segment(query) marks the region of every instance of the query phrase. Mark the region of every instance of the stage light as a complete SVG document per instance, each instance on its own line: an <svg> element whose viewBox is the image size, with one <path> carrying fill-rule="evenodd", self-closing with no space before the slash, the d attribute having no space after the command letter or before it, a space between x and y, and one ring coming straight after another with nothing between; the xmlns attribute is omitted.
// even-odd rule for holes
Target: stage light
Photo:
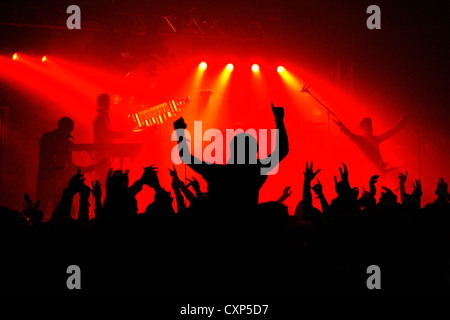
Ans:
<svg viewBox="0 0 450 320"><path fill-rule="evenodd" d="M199 68L202 70L204 70L208 67L207 66L206 62L202 62L199 64Z"/></svg>
<svg viewBox="0 0 450 320"><path fill-rule="evenodd" d="M45 62L47 59L46 55L45 57L44 55L41 60L43 62Z"/></svg>
<svg viewBox="0 0 450 320"><path fill-rule="evenodd" d="M252 67L252 71L254 72L258 72L259 70L259 66L257 64L253 64Z"/></svg>
<svg viewBox="0 0 450 320"><path fill-rule="evenodd" d="M284 70L285 70L283 66L278 66L277 68L277 72L280 73L284 72Z"/></svg>
<svg viewBox="0 0 450 320"><path fill-rule="evenodd" d="M12 57L12 60L16 61L16 59L17 61L19 57L17 53L14 53Z"/></svg>
<svg viewBox="0 0 450 320"><path fill-rule="evenodd" d="M229 63L230 64L227 64L226 68L228 71L232 71L234 68L233 64Z"/></svg>

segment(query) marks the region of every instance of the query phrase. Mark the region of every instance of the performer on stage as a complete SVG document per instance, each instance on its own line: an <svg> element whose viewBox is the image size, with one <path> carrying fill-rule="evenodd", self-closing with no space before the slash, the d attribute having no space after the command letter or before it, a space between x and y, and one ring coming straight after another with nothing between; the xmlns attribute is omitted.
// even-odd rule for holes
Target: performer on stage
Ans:
<svg viewBox="0 0 450 320"><path fill-rule="evenodd" d="M63 190L73 173L77 168L72 161L72 147L74 139L71 134L74 128L74 124L73 120L67 117L63 117L58 122L57 129L50 132L44 133L40 140L39 153L39 161L37 183L37 197L40 201L42 209L44 213L44 221L48 221L52 213L61 197Z"/></svg>
<svg viewBox="0 0 450 320"><path fill-rule="evenodd" d="M104 93L97 97L97 109L98 115L93 123L94 143L107 144L112 143L114 139L123 138L124 133L112 131L110 127L109 109L110 103L110 96Z"/></svg>
<svg viewBox="0 0 450 320"><path fill-rule="evenodd" d="M373 133L372 118L364 118L360 123L359 127L364 133L363 135L359 135L355 134L348 129L340 120L335 121L340 128L343 133L360 148L367 158L379 169L384 173L394 170L396 168L387 168L387 163L384 162L381 156L379 145L382 142L393 136L395 134L402 129L406 121L406 118L402 116L399 122L390 129L384 133L380 135L374 135Z"/></svg>
<svg viewBox="0 0 450 320"><path fill-rule="evenodd" d="M97 98L97 109L98 115L93 123L93 128L94 144L112 144L114 139L122 138L126 135L121 132L112 131L110 127L109 109L110 105L110 96L102 92ZM104 165L100 166L96 170L99 176L101 181L105 181L107 176L108 171L111 163L111 159L107 151L95 151L95 157L96 161L100 161L101 158L106 160Z"/></svg>

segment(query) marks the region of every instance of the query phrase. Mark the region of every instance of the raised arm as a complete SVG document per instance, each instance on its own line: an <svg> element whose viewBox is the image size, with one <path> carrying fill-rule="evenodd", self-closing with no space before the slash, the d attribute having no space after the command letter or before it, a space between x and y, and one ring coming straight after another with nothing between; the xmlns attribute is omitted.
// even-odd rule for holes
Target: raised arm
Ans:
<svg viewBox="0 0 450 320"><path fill-rule="evenodd" d="M303 207L305 215L313 214L312 213L313 206L312 201L311 186L311 182L320 171L322 169L320 169L315 172L313 170L313 163L312 161L310 167L308 167L308 163L306 163L306 168L304 174L303 198Z"/></svg>
<svg viewBox="0 0 450 320"><path fill-rule="evenodd" d="M402 116L400 120L391 128L384 133L380 135L378 135L378 139L381 141L383 141L391 137L401 130L404 126L406 122L406 118L405 118Z"/></svg>
<svg viewBox="0 0 450 320"><path fill-rule="evenodd" d="M180 159L186 164L190 166L193 170L202 175L205 171L207 164L202 161L191 154L187 143L184 131L187 127L182 117L174 122L174 129L176 130Z"/></svg>
<svg viewBox="0 0 450 320"><path fill-rule="evenodd" d="M287 155L289 151L289 147L288 138L286 130L284 123L284 108L280 107L275 107L272 102L272 111L275 118L276 127L277 131L277 143L273 152L265 159L261 159L261 163L265 164L269 163L273 166L276 165L284 159ZM273 158L271 157L278 152L278 163L272 164L271 161L266 161Z"/></svg>
<svg viewBox="0 0 450 320"><path fill-rule="evenodd" d="M339 120L334 120L335 123L339 126L341 131L348 137L352 140L356 140L358 137L358 135L357 135L352 132Z"/></svg>
<svg viewBox="0 0 450 320"><path fill-rule="evenodd" d="M87 225L89 221L89 198L91 191L89 187L85 184L83 183L80 188L79 195L79 209L78 216L77 220L81 223L85 225Z"/></svg>
<svg viewBox="0 0 450 320"><path fill-rule="evenodd" d="M316 193L317 197L320 201L320 203L322 208L322 212L326 217L328 214L329 205L323 193L323 189L319 179L317 179L317 183L312 187L313 191Z"/></svg>
<svg viewBox="0 0 450 320"><path fill-rule="evenodd" d="M276 201L281 204L291 195L292 191L290 189L292 188L289 186L287 187L283 190L283 195L282 193L281 197Z"/></svg>
<svg viewBox="0 0 450 320"><path fill-rule="evenodd" d="M102 193L101 184L99 180L94 181L96 182L92 181L91 187L92 185L91 192L94 197L95 201L95 209L94 211L96 220L99 221L103 218L102 215L103 206L101 201L102 197Z"/></svg>
<svg viewBox="0 0 450 320"><path fill-rule="evenodd" d="M65 224L72 220L71 211L73 199L76 193L78 193L84 184L84 177L80 172L79 168L78 171L70 180L66 189L64 189L62 197L56 208L53 213L50 219L50 223L56 225L60 225Z"/></svg>
<svg viewBox="0 0 450 320"><path fill-rule="evenodd" d="M176 185L180 191L182 191L185 196L189 201L190 203L195 202L196 198L196 197L186 186L179 178L176 170L175 166L173 166L173 170L169 169L170 175L170 177L171 175L173 180L172 183L172 187L175 183L175 187Z"/></svg>
<svg viewBox="0 0 450 320"><path fill-rule="evenodd" d="M407 177L408 172L406 170L405 174L401 173L400 172L398 178L399 182L399 186L401 203L404 204L406 203L406 193L405 184Z"/></svg>

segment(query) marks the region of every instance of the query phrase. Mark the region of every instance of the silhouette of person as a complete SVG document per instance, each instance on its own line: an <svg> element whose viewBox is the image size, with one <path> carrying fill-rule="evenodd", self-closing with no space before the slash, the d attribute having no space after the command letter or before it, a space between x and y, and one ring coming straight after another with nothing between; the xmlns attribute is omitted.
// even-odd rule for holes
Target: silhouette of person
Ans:
<svg viewBox="0 0 450 320"><path fill-rule="evenodd" d="M373 132L372 118L365 118L360 122L359 127L363 132L363 135L358 135L352 132L339 120L335 121L335 122L340 128L343 133L360 148L366 157L381 171L385 173L395 169L396 168L387 168L387 163L383 161L380 151L380 143L388 139L402 129L407 119L402 116L399 122L381 135L374 135Z"/></svg>
<svg viewBox="0 0 450 320"><path fill-rule="evenodd" d="M113 131L111 130L110 125L109 109L110 105L110 96L102 92L97 98L97 110L98 114L96 118L93 123L93 129L94 143L101 144L107 144L112 143L114 139L122 138L124 135L124 133Z"/></svg>
<svg viewBox="0 0 450 320"><path fill-rule="evenodd" d="M74 129L74 123L72 119L68 117L63 117L58 121L57 128L50 132L44 133L40 140L39 151L39 159L36 194L41 203L41 207L44 212L44 221L48 220L56 205L60 199L63 190L76 168L72 161L72 147L74 139L71 134ZM48 207L50 204L50 210Z"/></svg>
<svg viewBox="0 0 450 320"><path fill-rule="evenodd" d="M230 144L230 157L225 165L219 164L212 164L204 162L190 154L184 135L184 130L176 130L179 129L186 129L186 125L182 117L173 123L178 135L178 144L181 160L188 164L191 168L202 176L208 184L207 189L206 200L211 204L222 209L232 206L241 212L253 208L258 205L259 191L268 176L261 174L261 168L276 166L281 160L285 158L289 151L287 135L283 120L284 114L284 109L280 107L274 107L272 103L272 109L275 119L279 140L274 152L278 152L278 163L268 163L267 159L257 159L258 144L255 138L250 135L245 133L241 133L234 136ZM245 141L245 149L239 148L238 144ZM274 154L272 153L268 158Z"/></svg>
<svg viewBox="0 0 450 320"><path fill-rule="evenodd" d="M93 123L93 142L96 144L106 144L104 145L112 144L114 139L121 138L125 135L119 132L112 131L110 125L109 109L110 105L110 96L102 92L97 98L97 110L98 114L96 118ZM106 181L106 177L111 163L111 158L108 154L107 146L102 148L102 150L98 150L94 153L94 157L97 162L103 160L105 161L105 164L98 167L96 170L100 177L102 181Z"/></svg>

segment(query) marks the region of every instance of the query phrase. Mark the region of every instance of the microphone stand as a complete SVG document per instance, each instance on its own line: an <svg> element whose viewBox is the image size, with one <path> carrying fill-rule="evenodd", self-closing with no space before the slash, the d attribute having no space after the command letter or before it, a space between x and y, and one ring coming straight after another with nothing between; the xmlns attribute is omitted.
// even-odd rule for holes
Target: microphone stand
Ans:
<svg viewBox="0 0 450 320"><path fill-rule="evenodd" d="M309 91L310 86L306 84L305 84L301 90L300 92L303 93L307 93L313 97L318 103L326 109L328 117L328 134L330 131L330 114L334 116L337 120L339 118L325 105L320 101Z"/></svg>

